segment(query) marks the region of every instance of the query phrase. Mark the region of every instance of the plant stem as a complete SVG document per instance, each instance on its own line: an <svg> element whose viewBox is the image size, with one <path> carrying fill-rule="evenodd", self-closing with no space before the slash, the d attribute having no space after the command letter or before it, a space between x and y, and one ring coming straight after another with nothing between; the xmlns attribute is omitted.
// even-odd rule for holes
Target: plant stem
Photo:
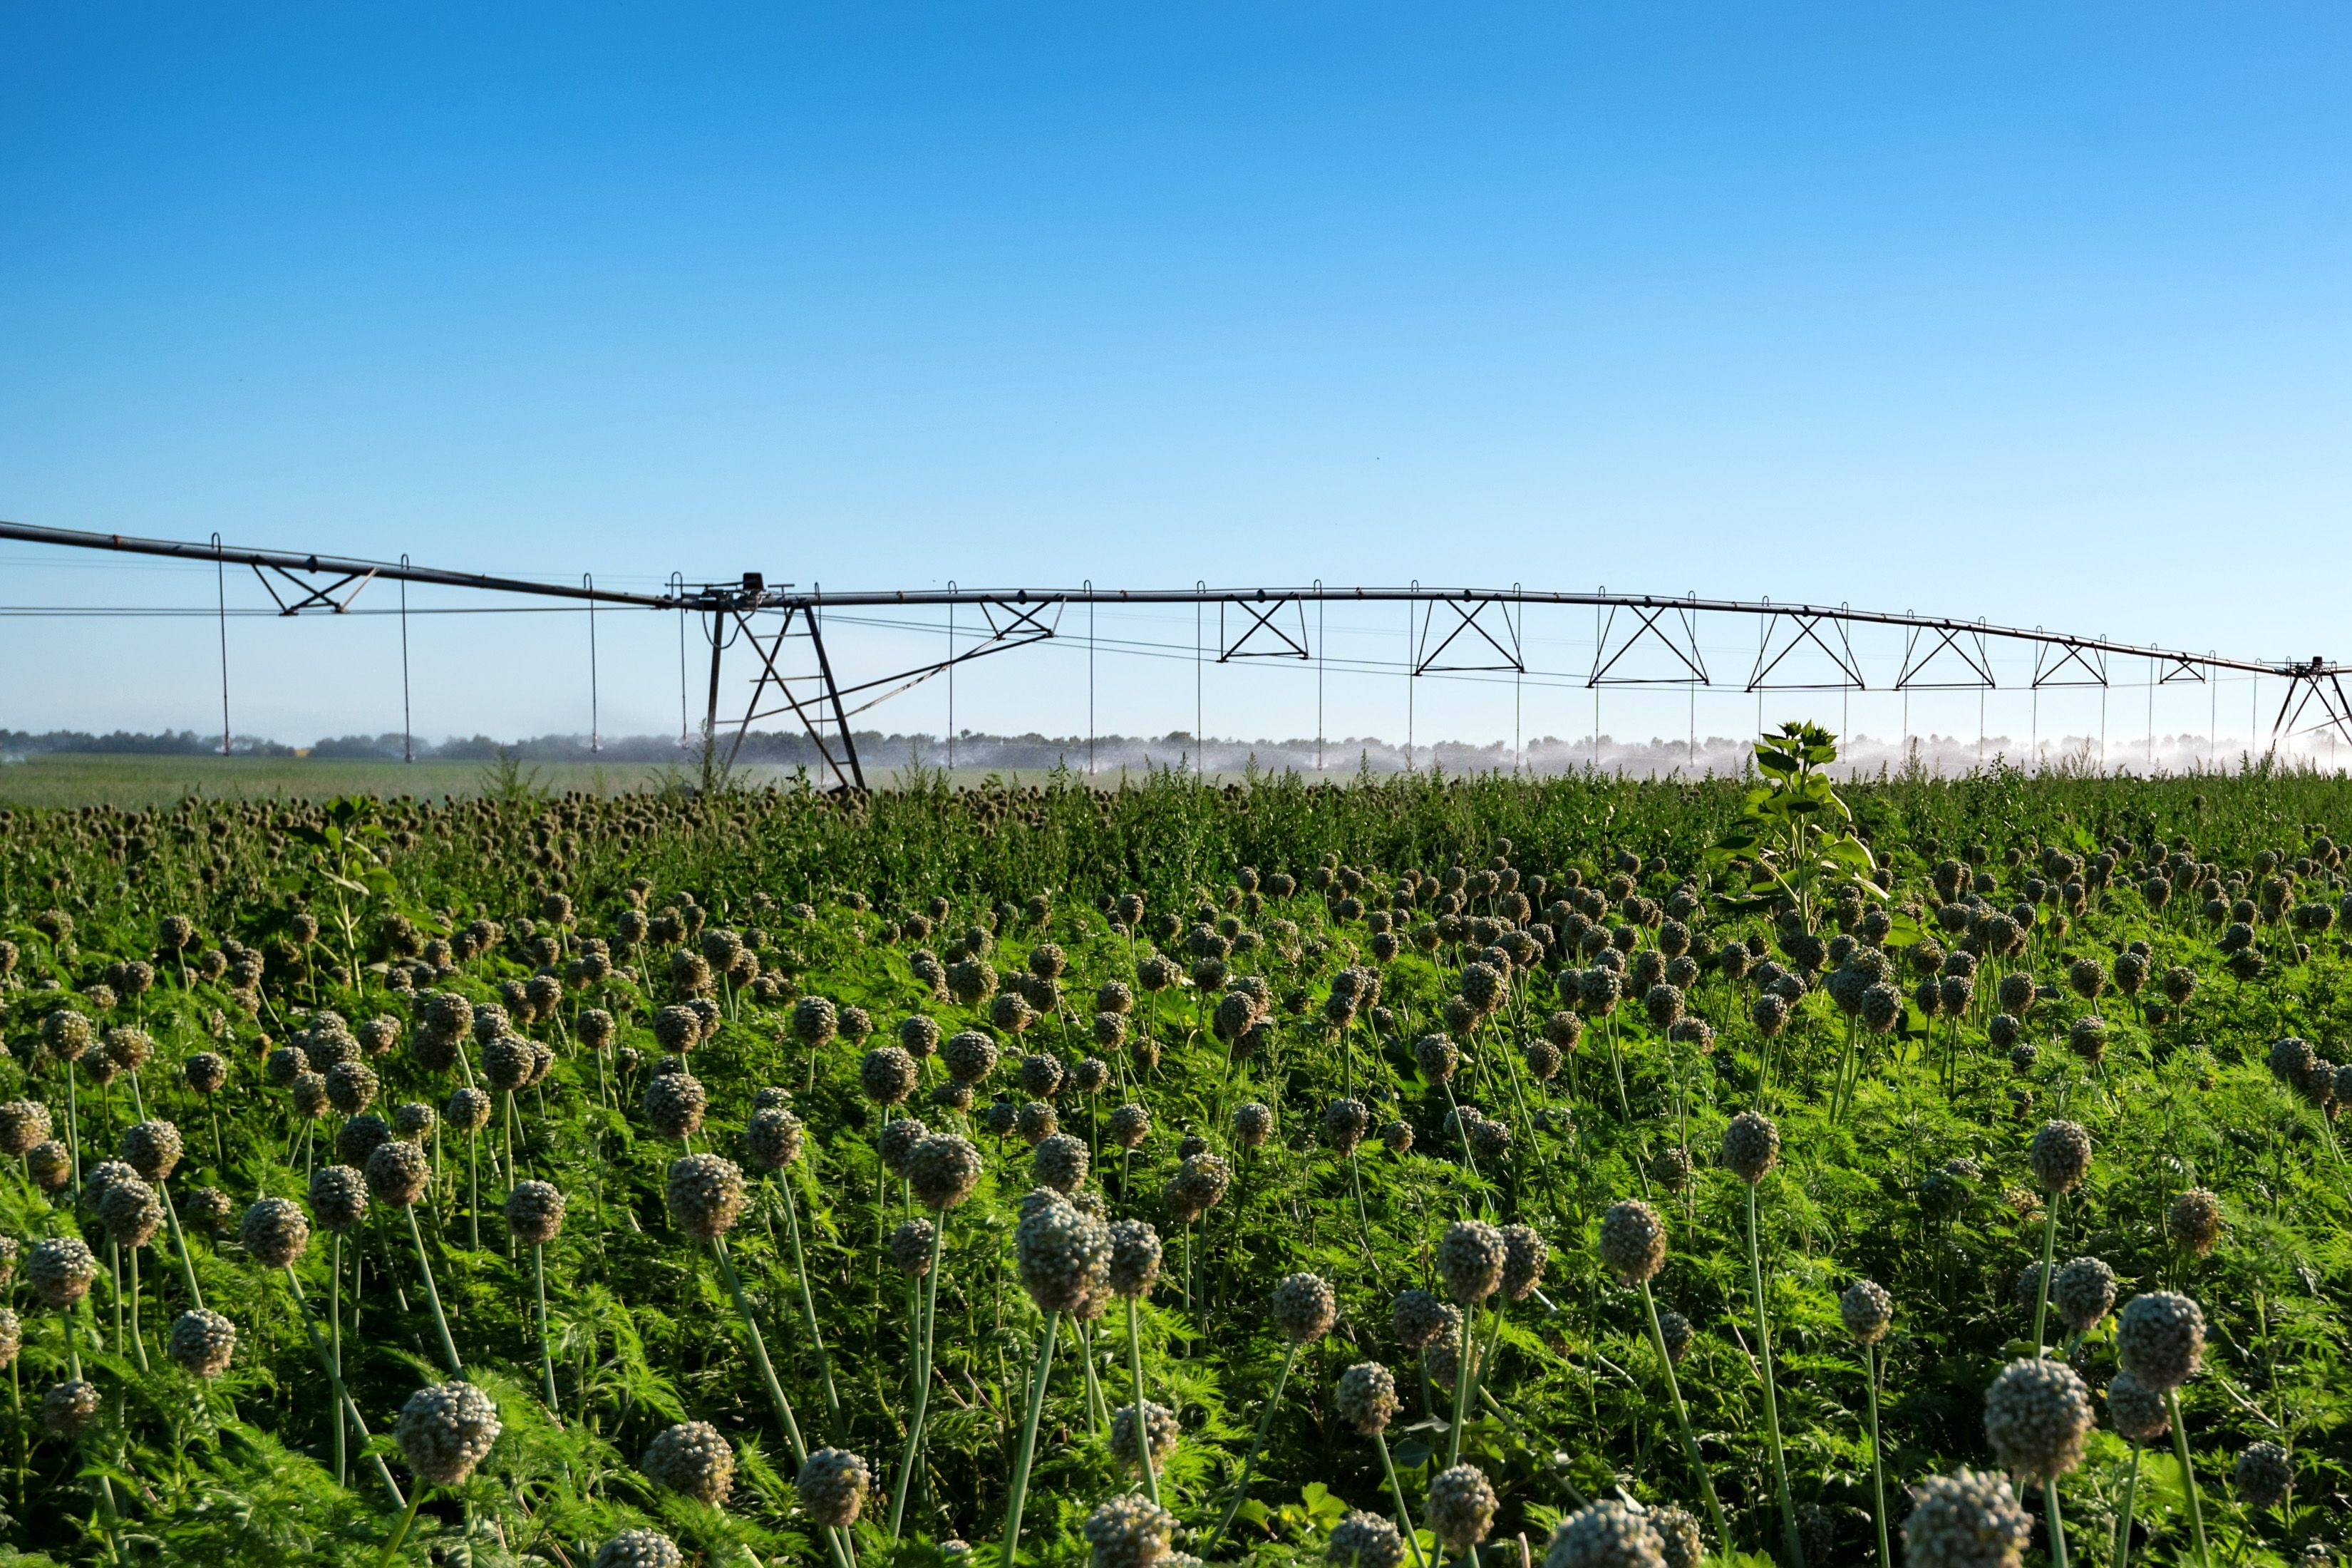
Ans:
<svg viewBox="0 0 2352 1568"><path fill-rule="evenodd" d="M193 1259L176 1216L176 1211L165 1183L159 1181L155 1187L163 1205L175 1252L194 1308L200 1310L204 1308L204 1301L193 1266Z"/></svg>
<svg viewBox="0 0 2352 1568"><path fill-rule="evenodd" d="M1653 1294L1646 1279L1642 1287L1651 1339L1670 1393L1686 1457L1700 1485L1719 1549L1728 1552L1730 1541L1722 1509L1700 1453L1661 1329Z"/></svg>
<svg viewBox="0 0 2352 1568"><path fill-rule="evenodd" d="M1418 1544L1417 1532L1412 1522L1405 1500L1385 1438L1384 1431L1374 1431L1373 1437L1381 1455L1390 1488L1395 1501L1396 1516L1400 1531L1409 1545L1415 1568L1423 1568L1423 1559Z"/></svg>
<svg viewBox="0 0 2352 1568"><path fill-rule="evenodd" d="M735 1303L756 1364L786 1435L795 1468L806 1464L807 1451L791 1405L776 1375L739 1276L725 1247L723 1236L710 1237L714 1255ZM838 1568L854 1568L845 1549L844 1533L828 1528L824 1534Z"/></svg>
<svg viewBox="0 0 2352 1568"><path fill-rule="evenodd" d="M2131 1531L2137 1479L2145 1449L2143 1444L2134 1443L2132 1467L2128 1472L2110 1560L2111 1568L2128 1568L2131 1548Z"/></svg>
<svg viewBox="0 0 2352 1568"><path fill-rule="evenodd" d="M1787 1474L1778 1413L1774 1370L1759 1244L1757 1184L1747 1183L1747 1242L1757 1316L1760 1365L1768 1425L1769 1447L1773 1468L1777 1498L1782 1521L1784 1547L1794 1568L1803 1568L1803 1558Z"/></svg>
<svg viewBox="0 0 2352 1568"><path fill-rule="evenodd" d="M1459 1107L1453 1091L1450 1078L1443 1085L1452 1114L1452 1119L1462 1150L1465 1163L1474 1181L1480 1179L1477 1166L1469 1143L1466 1123L1460 1115Z"/></svg>
<svg viewBox="0 0 2352 1568"><path fill-rule="evenodd" d="M1134 1390L1135 1426L1139 1437L1140 1463L1147 1498L1157 1507L1160 1501L1147 1417L1146 1391L1140 1346L1139 1301L1131 1295L1127 1300L1127 1321L1130 1366Z"/></svg>
<svg viewBox="0 0 2352 1568"><path fill-rule="evenodd" d="M711 1237L713 1251L746 1331L754 1360L788 1439L795 1467L805 1463L807 1453L796 1419L771 1363L763 1340L721 1237Z"/></svg>
<svg viewBox="0 0 2352 1568"><path fill-rule="evenodd" d="M505 1154L505 1181L509 1194L518 1184L519 1175L513 1153L515 1114L513 1090L504 1091L502 1128ZM508 1249L510 1259L514 1255L515 1242L509 1226L508 1234Z"/></svg>
<svg viewBox="0 0 2352 1568"><path fill-rule="evenodd" d="M794 1275L801 1303L804 1327L815 1357L825 1397L829 1422L836 1428L842 1425L842 1415L824 1344L821 1336L807 1278L796 1214L796 1203L788 1173L780 1177L785 1198L789 1234L793 1251Z"/></svg>
<svg viewBox="0 0 2352 1568"><path fill-rule="evenodd" d="M2182 1471L2198 1560L2204 1568L2210 1568L2211 1561L2202 1519L2201 1504L2177 1390L2167 1391L2166 1399L2170 1416L2176 1454Z"/></svg>
<svg viewBox="0 0 2352 1568"><path fill-rule="evenodd" d="M2057 1477L2045 1479L2042 1487L2049 1548L2053 1568L2070 1568L2065 1544L2063 1521L2058 1496Z"/></svg>
<svg viewBox="0 0 2352 1568"><path fill-rule="evenodd" d="M1488 1336L1486 1350L1472 1365L1469 1384L1469 1398L1466 1408L1477 1406L1486 1392L1483 1384L1486 1373L1491 1369L1499 1352L1499 1342L1506 1304L1505 1299L1498 1293L1493 1300Z"/></svg>
<svg viewBox="0 0 2352 1568"><path fill-rule="evenodd" d="M1107 1437L1110 1419L1096 1369L1091 1325L1084 1321L1074 1321L1080 1345L1086 1386L1089 1434L1101 1433Z"/></svg>
<svg viewBox="0 0 2352 1568"><path fill-rule="evenodd" d="M341 1378L340 1369L309 1318L300 1286L290 1264L283 1271L297 1309L297 1315L303 1323L322 1370L327 1373L340 1410L338 1425L346 1415L363 1445L370 1437L364 1420L348 1394ZM404 1499L379 1454L371 1453L366 1457L396 1507L404 1506Z"/></svg>
<svg viewBox="0 0 2352 1568"><path fill-rule="evenodd" d="M1881 1568L1893 1568L1887 1528L1878 1402L1878 1366L1874 1346L1865 1344L1864 1348L1868 1397L1869 1428L1873 1471L1874 1510Z"/></svg>
<svg viewBox="0 0 2352 1568"><path fill-rule="evenodd" d="M1009 1495L1005 1539L1003 1551L1003 1568L1013 1568L1028 1479L1034 1457L1036 1434L1057 1335L1060 1313L1047 1313L1045 1335L1042 1339Z"/></svg>
<svg viewBox="0 0 2352 1568"><path fill-rule="evenodd" d="M141 1328L141 1286L139 1265L139 1248L132 1247L130 1256L131 1284L130 1300L130 1330L138 1363L142 1373L151 1370Z"/></svg>
<svg viewBox="0 0 2352 1568"><path fill-rule="evenodd" d="M425 1489L421 1488L415 1497L410 1500L395 1531L378 1560L377 1568L386 1568L405 1540L425 1493Z"/></svg>
<svg viewBox="0 0 2352 1568"><path fill-rule="evenodd" d="M73 1186L79 1191L81 1182L79 1154L78 1097L73 1063L67 1063L64 1068L68 1101L68 1120L69 1166Z"/></svg>
<svg viewBox="0 0 2352 1568"><path fill-rule="evenodd" d="M1255 1461L1262 1448L1300 1347L1300 1342L1294 1340L1289 1342L1275 1388L1264 1409L1251 1446L1245 1456L1234 1497L1211 1540L1212 1552L1220 1544L1246 1496Z"/></svg>
<svg viewBox="0 0 2352 1568"><path fill-rule="evenodd" d="M2053 1193L2049 1195L2045 1215L2045 1232L2041 1270L2037 1285L2037 1301L2034 1323L2034 1355L2038 1360L2042 1353L2043 1337L2054 1258L2054 1237L2060 1194Z"/></svg>
<svg viewBox="0 0 2352 1568"><path fill-rule="evenodd" d="M462 1363L455 1346L415 1215L414 1205L403 1206L414 1249L426 1289L442 1350L453 1377L463 1378L465 1374Z"/></svg>
<svg viewBox="0 0 2352 1568"><path fill-rule="evenodd" d="M1608 1017L1605 1032L1617 1097L1620 1104L1622 1124L1631 1126L1632 1121L1626 1091L1613 1011Z"/></svg>
<svg viewBox="0 0 2352 1568"><path fill-rule="evenodd" d="M889 1524L889 1536L894 1542L898 1538L910 1477L919 1463L929 1385L937 1284L943 1238L945 1214L943 1210L935 1223L929 1267L925 1275L922 1290L916 1296L915 1395L905 1453L895 1485Z"/></svg>
<svg viewBox="0 0 2352 1568"><path fill-rule="evenodd" d="M1372 1271L1374 1290L1381 1289L1379 1266L1370 1234L1368 1215L1360 1178L1358 1150L1351 1146L1348 1156L1350 1179L1360 1222L1360 1232L1367 1262Z"/></svg>
<svg viewBox="0 0 2352 1568"><path fill-rule="evenodd" d="M1456 1385L1450 1412L1447 1467L1459 1463L1462 1430L1467 1416L1475 1361L1474 1303L1466 1303L1462 1313L1457 1358Z"/></svg>
<svg viewBox="0 0 2352 1568"><path fill-rule="evenodd" d="M1535 1453L1534 1447L1507 1413L1496 1402L1490 1390L1481 1385L1475 1393L1476 1402L1495 1419L1504 1431L1522 1447L1538 1467L1550 1471L1567 1500L1567 1511L1575 1511L1588 1505L1588 1500L1565 1472L1553 1468L1549 1461Z"/></svg>
<svg viewBox="0 0 2352 1568"><path fill-rule="evenodd" d="M548 1336L543 1245L534 1244L533 1250L538 1334L542 1363L542 1393L551 1414L560 1426L562 1420L551 1362L551 1349Z"/></svg>
<svg viewBox="0 0 2352 1568"><path fill-rule="evenodd" d="M341 1326L340 1313L341 1231L332 1233L331 1246L331 1363L339 1375L341 1365ZM333 1426L333 1452L338 1486L348 1485L348 1459L345 1426L339 1409Z"/></svg>

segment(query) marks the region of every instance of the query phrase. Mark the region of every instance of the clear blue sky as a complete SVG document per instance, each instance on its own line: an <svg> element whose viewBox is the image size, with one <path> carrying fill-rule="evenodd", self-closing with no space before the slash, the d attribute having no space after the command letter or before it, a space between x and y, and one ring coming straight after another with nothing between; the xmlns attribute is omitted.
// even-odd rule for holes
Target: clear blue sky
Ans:
<svg viewBox="0 0 2352 1568"><path fill-rule="evenodd" d="M2118 5L1436 6L37 5L0 0L0 516L65 526L291 545L617 583L760 570L830 585L1439 580L1802 597L1965 614L2267 656L2352 652L2339 607L2352 542L2352 14L2340 6ZM207 722L209 627L5 622L0 724ZM382 627L290 629L243 646L253 728L289 734L384 727ZM532 627L447 633L425 731L584 724L533 707L534 683L573 679ZM0 601L205 603L202 574L89 574L0 546ZM635 647L613 629L607 704L652 729L675 673L675 628ZM1068 708L1068 660L1049 675L971 685L959 721L1013 724L1043 691ZM1190 724L1187 672L1132 677L1123 728ZM1213 731L1297 731L1288 698L1262 712L1237 685ZM1376 703L1352 727L1394 730Z"/></svg>

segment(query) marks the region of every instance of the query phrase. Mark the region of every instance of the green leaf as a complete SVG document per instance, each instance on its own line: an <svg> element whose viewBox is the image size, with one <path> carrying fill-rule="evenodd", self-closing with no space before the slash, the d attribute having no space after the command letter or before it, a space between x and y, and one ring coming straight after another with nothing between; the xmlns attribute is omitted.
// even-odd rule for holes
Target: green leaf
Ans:
<svg viewBox="0 0 2352 1568"><path fill-rule="evenodd" d="M1914 918L1906 914L1897 913L1892 915L1889 931L1880 945L1884 948L1902 948L1915 945L1925 938L1927 933Z"/></svg>
<svg viewBox="0 0 2352 1568"><path fill-rule="evenodd" d="M1876 869L1876 863L1866 846L1850 836L1842 836L1824 840L1820 849L1821 859L1831 866L1853 871L1865 878Z"/></svg>

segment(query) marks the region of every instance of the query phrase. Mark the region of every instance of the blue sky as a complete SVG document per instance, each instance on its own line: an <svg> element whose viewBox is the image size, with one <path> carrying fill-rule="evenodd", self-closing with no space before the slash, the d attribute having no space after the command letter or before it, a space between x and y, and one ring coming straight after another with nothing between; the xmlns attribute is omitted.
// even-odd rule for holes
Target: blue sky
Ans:
<svg viewBox="0 0 2352 1568"><path fill-rule="evenodd" d="M64 526L289 545L620 584L740 572L830 584L1405 581L1622 587L1914 607L2257 655L2351 654L2335 604L2352 554L2352 12L2293 5L1112 6L72 6L0 4L0 516ZM0 725L205 723L219 679L200 625L0 621L12 681ZM571 728L578 630L536 622L436 627L425 731ZM384 626L236 628L252 729L289 735L385 727ZM102 571L0 545L1 603L204 603L205 574ZM958 721L1053 731L1084 719L1071 658L967 681ZM675 627L606 627L608 727L657 728L675 670ZM1101 707L1107 729L1190 724L1191 671L1127 661ZM1224 689L1215 732L1298 733L1296 686L1249 676ZM1393 731L1389 683L1338 695L1334 731ZM1480 739L1509 722L1487 692L1439 709ZM1590 622L1558 627L1555 663L1590 658ZM928 693L887 720L936 729ZM1573 702L1540 728L1580 733Z"/></svg>

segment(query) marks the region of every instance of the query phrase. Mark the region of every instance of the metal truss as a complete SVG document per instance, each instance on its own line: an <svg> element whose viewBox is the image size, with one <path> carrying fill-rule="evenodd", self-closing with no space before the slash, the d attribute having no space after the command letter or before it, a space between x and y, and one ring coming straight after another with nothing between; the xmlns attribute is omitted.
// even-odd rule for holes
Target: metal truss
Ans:
<svg viewBox="0 0 2352 1568"><path fill-rule="evenodd" d="M2332 730L2341 738L2352 742L2352 698L2347 698L2337 668L2331 668L2316 656L2306 664L2287 666L2288 688L2273 724L2273 740ZM2313 722L2300 730L2305 715L2315 702L2319 710Z"/></svg>
<svg viewBox="0 0 2352 1568"><path fill-rule="evenodd" d="M1606 617L1596 640L1594 661L1586 684L1588 689L1606 685L1709 685L1710 681L1696 638L1696 602L1627 597L1605 602ZM1685 673L1659 676L1627 675L1616 672L1627 655L1645 643L1664 649ZM1616 639L1621 614L1627 628L1621 641Z"/></svg>
<svg viewBox="0 0 2352 1568"><path fill-rule="evenodd" d="M2150 655L2152 661L2162 663L2163 672L2155 679L2158 686L2180 683L2204 684L2208 679L2205 666L2191 661L2188 656L2165 653Z"/></svg>
<svg viewBox="0 0 2352 1568"><path fill-rule="evenodd" d="M1305 601L1296 593L1273 593L1261 589L1252 597L1225 596L1218 598L1219 650L1216 662L1223 664L1236 658L1311 658L1304 614ZM1286 609L1296 613L1298 626L1295 637L1282 622ZM1228 608L1240 612L1232 618L1241 628L1238 637L1228 635ZM1250 647L1262 632L1271 646Z"/></svg>
<svg viewBox="0 0 2352 1568"><path fill-rule="evenodd" d="M774 612L773 626L763 631L758 617L770 612L760 606L724 606L711 612L709 633L712 653L706 733L718 734L722 655L740 638L759 664L725 762L731 768L753 723L790 712L816 747L830 789L864 791L867 787L850 723L852 718L961 664L1055 637L1066 601L1060 598L1033 599L1023 597L976 600L989 632L977 645L943 658L846 686L836 679L824 644L818 605L789 600ZM789 673L778 664L791 637L807 641L814 669ZM773 707L761 707L772 690L779 700Z"/></svg>
<svg viewBox="0 0 2352 1568"><path fill-rule="evenodd" d="M1757 661L1745 689L1751 693L1765 690L1850 690L1869 689L1853 652L1844 622L1815 610L1774 611L1762 617ZM1842 678L1836 680L1810 682L1770 679L1790 655L1806 644L1829 658ZM1835 640L1835 647L1822 635L1825 625ZM1786 633L1777 650L1773 645L1776 634Z"/></svg>
<svg viewBox="0 0 2352 1568"><path fill-rule="evenodd" d="M2106 652L2095 644L2061 637L2058 640L2035 643L2035 664L2032 688L2036 690L2047 688L2084 687L2106 688L2108 684Z"/></svg>
<svg viewBox="0 0 2352 1568"><path fill-rule="evenodd" d="M1895 687L1896 690L1926 690L1990 689L1999 686L1991 669L1985 628L1953 623L1937 624L1919 623L1908 626L1905 654ZM1968 679L1942 679L1936 662L1948 652L1968 671ZM1939 679L1922 679L1934 674Z"/></svg>
<svg viewBox="0 0 2352 1568"><path fill-rule="evenodd" d="M1453 595L1428 598L1415 646L1412 670L1415 677L1433 673L1501 671L1525 674L1521 633L1523 612L1515 613L1514 600L1507 595L1462 590ZM1473 636L1450 663L1446 655L1467 632ZM1442 607L1452 619L1441 624L1437 617ZM1486 618L1489 610L1496 612L1492 625ZM1501 662L1482 662L1490 658Z"/></svg>
<svg viewBox="0 0 2352 1568"><path fill-rule="evenodd" d="M353 601L377 574L379 568L355 564L349 570L321 566L314 555L302 565L289 566L270 563L252 563L254 574L285 616L293 616L320 608L339 615L348 612ZM335 578L331 583L319 580L329 574ZM278 584L284 583L288 592L281 594Z"/></svg>

